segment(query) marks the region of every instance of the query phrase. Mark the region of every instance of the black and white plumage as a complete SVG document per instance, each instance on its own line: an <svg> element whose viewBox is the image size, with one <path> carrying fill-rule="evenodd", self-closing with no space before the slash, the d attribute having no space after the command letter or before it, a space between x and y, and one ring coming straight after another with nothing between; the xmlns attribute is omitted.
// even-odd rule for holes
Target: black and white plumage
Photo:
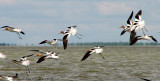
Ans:
<svg viewBox="0 0 160 81"><path fill-rule="evenodd" d="M11 32L15 32L18 36L21 40L22 39L20 35L20 33L24 35L26 34L21 30L22 29L12 27L10 26L4 26L0 28L5 28L5 30Z"/></svg>
<svg viewBox="0 0 160 81"><path fill-rule="evenodd" d="M68 27L67 31L71 33L71 35L75 36L80 39L82 39L78 36L84 36L82 34L78 33L77 29L75 28L78 26L75 25L73 26Z"/></svg>
<svg viewBox="0 0 160 81"><path fill-rule="evenodd" d="M37 63L41 63L42 62L46 59L53 59L58 60L59 58L58 54L60 53L57 53L53 52L53 53L42 56L38 59Z"/></svg>
<svg viewBox="0 0 160 81"><path fill-rule="evenodd" d="M131 30L133 23L132 21L133 11L132 11L127 21L127 26L126 27L123 25L120 27L124 29L123 30L120 35L122 35L126 32L132 33L130 32L133 30Z"/></svg>
<svg viewBox="0 0 160 81"><path fill-rule="evenodd" d="M18 78L18 73L17 73L13 76L4 76L0 75L0 80L8 81L12 81L17 78Z"/></svg>
<svg viewBox="0 0 160 81"><path fill-rule="evenodd" d="M66 50L68 45L68 41L71 34L70 33L66 33L63 38L63 46L64 50Z"/></svg>
<svg viewBox="0 0 160 81"><path fill-rule="evenodd" d="M87 53L83 56L84 57L80 60L83 61L89 57L90 55L94 53L99 54L101 55L103 59L106 58L102 55L103 49L102 47L104 46L99 47L101 46L95 46L95 47L88 50L87 49Z"/></svg>
<svg viewBox="0 0 160 81"><path fill-rule="evenodd" d="M13 63L19 64L20 61L22 65L26 67L26 72L27 76L29 72L30 73L29 67L30 63L30 60L27 60L27 58L33 56L35 54L31 54L29 55L23 56L23 57L19 59L21 60L12 60Z"/></svg>
<svg viewBox="0 0 160 81"><path fill-rule="evenodd" d="M146 35L142 36L137 36L130 42L130 46L131 45L135 44L138 40L152 40L157 43L158 42L153 36L149 35Z"/></svg>
<svg viewBox="0 0 160 81"><path fill-rule="evenodd" d="M32 51L37 52L41 54L36 54L36 56L42 57L44 55L48 55L54 53L50 51L48 51L46 52L38 50L29 50Z"/></svg>
<svg viewBox="0 0 160 81"><path fill-rule="evenodd" d="M57 44L56 46L58 40L59 41L63 41L60 39L54 39L50 41L49 40L45 40L39 43L39 44L43 44L48 43L46 44L53 46L54 44L56 48Z"/></svg>
<svg viewBox="0 0 160 81"><path fill-rule="evenodd" d="M145 22L146 21L142 20L142 15L141 17L142 13L142 10L138 10L140 11L135 15L135 20L133 24L135 27L136 28L134 28L137 33L138 28L139 29L142 29L143 34L145 34L144 29L148 32L148 31L145 27Z"/></svg>

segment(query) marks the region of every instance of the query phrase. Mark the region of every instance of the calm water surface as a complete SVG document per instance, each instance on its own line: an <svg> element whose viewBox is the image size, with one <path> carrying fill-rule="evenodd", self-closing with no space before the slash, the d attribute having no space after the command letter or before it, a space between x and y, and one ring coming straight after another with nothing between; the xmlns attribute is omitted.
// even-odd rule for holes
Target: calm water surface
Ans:
<svg viewBox="0 0 160 81"><path fill-rule="evenodd" d="M84 61L80 61L86 52L87 48L88 49L92 47L70 47L66 50L65 51L61 48L56 49L52 47L0 47L0 51L7 55L7 60L19 59L23 56L30 54L37 54L28 50L37 49L44 51L49 51L60 52L59 56L60 58L60 64L52 59L48 59L41 63L37 64L36 62L39 57L33 57L27 58L32 61L31 62L30 68L31 72L28 76L26 75L24 66L7 63L6 61L0 60L0 75L15 75L15 73L19 73L19 77L14 81L144 81L139 78L144 78L149 79L155 81L160 81L160 47L145 47L141 46L143 47L105 47L104 50L103 55L104 55L106 59L102 59L101 55L95 54L91 55L89 58Z"/></svg>

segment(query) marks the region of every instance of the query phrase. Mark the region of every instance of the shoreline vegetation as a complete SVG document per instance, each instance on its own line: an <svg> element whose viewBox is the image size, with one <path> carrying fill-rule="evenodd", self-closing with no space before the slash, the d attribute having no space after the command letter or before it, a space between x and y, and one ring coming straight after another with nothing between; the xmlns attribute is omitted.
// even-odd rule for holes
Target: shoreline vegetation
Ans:
<svg viewBox="0 0 160 81"><path fill-rule="evenodd" d="M129 42L79 42L77 43L69 43L69 46L129 46ZM23 44L9 43L0 43L0 46L50 46L46 44L43 45L37 44ZM156 46L160 45L160 43L156 43L144 42L141 42L137 43L133 46ZM63 46L62 43L57 43L58 46Z"/></svg>

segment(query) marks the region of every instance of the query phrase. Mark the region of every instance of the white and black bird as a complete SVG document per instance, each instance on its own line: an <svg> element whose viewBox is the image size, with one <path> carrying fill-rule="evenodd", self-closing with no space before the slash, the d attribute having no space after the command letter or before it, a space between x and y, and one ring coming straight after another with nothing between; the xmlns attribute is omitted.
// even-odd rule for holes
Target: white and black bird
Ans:
<svg viewBox="0 0 160 81"><path fill-rule="evenodd" d="M16 78L18 78L18 73L17 73L13 76L4 76L0 75L0 80L8 81L12 81Z"/></svg>
<svg viewBox="0 0 160 81"><path fill-rule="evenodd" d="M37 63L40 63L47 59L53 59L57 61L58 61L59 57L58 54L60 53L51 52L53 53L42 56L38 59Z"/></svg>
<svg viewBox="0 0 160 81"><path fill-rule="evenodd" d="M76 28L77 26L76 25L68 27L67 31L70 32L72 36L73 35L73 36L76 36L77 38L82 39L79 36L83 36L82 34L78 33L77 29ZM80 35L78 36L78 35Z"/></svg>
<svg viewBox="0 0 160 81"><path fill-rule="evenodd" d="M141 14L142 16L142 10L138 10L140 11L135 15L135 18L134 25L136 25L136 30L140 28L140 30L141 28L143 33L144 33L144 31L143 28L144 29L148 32L146 28L145 27L145 22L146 21L142 20Z"/></svg>
<svg viewBox="0 0 160 81"><path fill-rule="evenodd" d="M48 51L46 52L38 50L29 50L32 51L40 53L35 55L41 57L43 57L41 56L52 54L54 52Z"/></svg>
<svg viewBox="0 0 160 81"><path fill-rule="evenodd" d="M81 60L82 61L83 61L89 57L90 55L94 53L99 54L101 55L104 60L106 58L102 55L103 49L104 48L101 48L105 46L96 46L94 48L90 49L88 49L86 54L85 54Z"/></svg>
<svg viewBox="0 0 160 81"><path fill-rule="evenodd" d="M20 35L20 33L24 35L26 34L21 30L22 29L12 27L10 26L4 26L0 28L3 28L7 31L11 32L15 32L18 36L21 40L22 39Z"/></svg>
<svg viewBox="0 0 160 81"><path fill-rule="evenodd" d="M29 64L30 66L30 60L26 59L29 57L33 56L35 54L29 54L31 55L24 56L19 60L12 60L13 63L19 64L20 61L22 63L20 64L26 67L26 74L28 75L29 72L30 74Z"/></svg>
<svg viewBox="0 0 160 81"><path fill-rule="evenodd" d="M127 32L131 33L133 24L132 19L133 15L133 11L132 11L127 21L127 26L126 27L123 25L120 27L124 29L123 30L120 35L122 35L126 32Z"/></svg>
<svg viewBox="0 0 160 81"><path fill-rule="evenodd" d="M57 44L57 41L63 41L60 39L54 39L50 41L49 40L45 40L39 43L39 44L43 44L48 43L46 44L53 46L54 44L56 48Z"/></svg>
<svg viewBox="0 0 160 81"><path fill-rule="evenodd" d="M142 36L137 36L130 42L130 46L131 45L135 44L138 40L152 40L157 43L158 42L153 36L149 35L146 35Z"/></svg>

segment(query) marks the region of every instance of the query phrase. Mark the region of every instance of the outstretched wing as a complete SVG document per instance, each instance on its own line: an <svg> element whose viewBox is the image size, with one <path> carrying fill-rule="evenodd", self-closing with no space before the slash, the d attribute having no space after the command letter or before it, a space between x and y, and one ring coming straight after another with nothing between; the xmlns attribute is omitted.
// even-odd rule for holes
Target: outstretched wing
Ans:
<svg viewBox="0 0 160 81"><path fill-rule="evenodd" d="M136 35L136 33L134 29L130 34L130 43L135 39Z"/></svg>
<svg viewBox="0 0 160 81"><path fill-rule="evenodd" d="M139 78L145 81L151 81L151 80L143 78Z"/></svg>
<svg viewBox="0 0 160 81"><path fill-rule="evenodd" d="M139 36L135 37L130 43L130 45L131 45L135 44L138 40Z"/></svg>
<svg viewBox="0 0 160 81"><path fill-rule="evenodd" d="M25 34L22 30L20 33L24 35L25 35Z"/></svg>
<svg viewBox="0 0 160 81"><path fill-rule="evenodd" d="M132 25L132 20L131 22L133 15L133 11L132 11L127 21L127 24Z"/></svg>
<svg viewBox="0 0 160 81"><path fill-rule="evenodd" d="M141 20L141 18L142 10L140 10L135 16L136 20Z"/></svg>
<svg viewBox="0 0 160 81"><path fill-rule="evenodd" d="M46 56L41 56L43 57L39 58L40 59L36 62L39 63L41 62L44 61Z"/></svg>
<svg viewBox="0 0 160 81"><path fill-rule="evenodd" d="M2 27L0 28L12 28L14 27L6 26L4 26Z"/></svg>
<svg viewBox="0 0 160 81"><path fill-rule="evenodd" d="M21 58L30 57L34 55L35 54L32 54L24 56Z"/></svg>
<svg viewBox="0 0 160 81"><path fill-rule="evenodd" d="M92 51L88 51L84 56L81 61L85 60L86 59L90 56Z"/></svg>
<svg viewBox="0 0 160 81"><path fill-rule="evenodd" d="M45 41L43 41L38 44L43 44L47 42Z"/></svg>
<svg viewBox="0 0 160 81"><path fill-rule="evenodd" d="M38 50L29 50L32 51L42 53L46 54L45 53L45 52Z"/></svg>
<svg viewBox="0 0 160 81"><path fill-rule="evenodd" d="M63 38L63 44L64 50L67 48L68 44L68 38L69 34L66 34Z"/></svg>
<svg viewBox="0 0 160 81"><path fill-rule="evenodd" d="M151 37L153 41L157 43L158 42L153 36Z"/></svg>
<svg viewBox="0 0 160 81"><path fill-rule="evenodd" d="M120 35L122 35L127 31L123 30Z"/></svg>

